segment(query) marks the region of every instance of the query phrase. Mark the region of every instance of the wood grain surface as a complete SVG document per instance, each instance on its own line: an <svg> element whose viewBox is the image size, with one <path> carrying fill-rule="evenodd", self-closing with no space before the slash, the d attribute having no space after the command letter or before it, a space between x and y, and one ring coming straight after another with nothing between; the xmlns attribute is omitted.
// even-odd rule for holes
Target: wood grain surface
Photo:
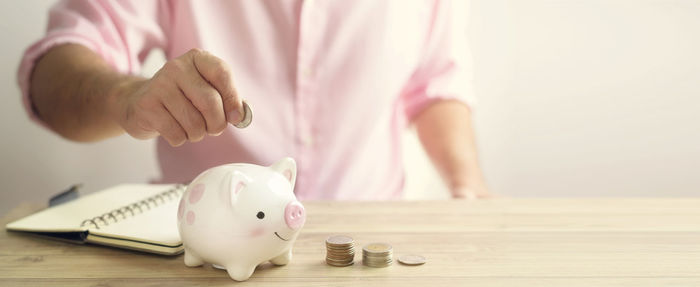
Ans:
<svg viewBox="0 0 700 287"><path fill-rule="evenodd" d="M13 286L42 285L65 286L162 286L197 285L306 286L682 286L700 286L700 199L500 199L476 201L310 202L305 202L308 216L307 222L294 247L294 258L288 266L274 267L269 264L259 266L252 278L241 284L231 280L224 271L214 269L210 266L191 268L184 266L182 256L167 257L93 245L76 245L8 231L0 233L0 285ZM361 265L361 251L356 252L355 265L348 267L332 267L325 264L325 238L334 234L345 234L353 237L359 246L376 240L393 244L395 260L399 255L413 253L427 257L428 262L421 266L404 266L397 263L387 268L372 268ZM2 225L40 209L39 205L23 204L1 218Z"/></svg>

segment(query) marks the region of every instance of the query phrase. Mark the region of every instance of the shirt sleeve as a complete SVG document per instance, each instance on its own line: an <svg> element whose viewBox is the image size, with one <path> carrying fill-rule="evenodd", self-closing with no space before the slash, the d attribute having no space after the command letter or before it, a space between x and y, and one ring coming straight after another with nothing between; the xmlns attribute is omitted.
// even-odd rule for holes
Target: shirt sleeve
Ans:
<svg viewBox="0 0 700 287"><path fill-rule="evenodd" d="M418 66L410 78L401 95L401 103L407 120L410 121L433 101L451 99L459 101L472 108L476 101L474 95L472 83L472 60L467 41L467 21L468 9L466 1L435 1L429 26L422 56Z"/></svg>
<svg viewBox="0 0 700 287"><path fill-rule="evenodd" d="M49 12L49 18L46 36L31 45L25 52L18 68L18 81L22 94L24 106L31 118L44 125L38 118L34 110L29 96L30 78L36 62L41 56L54 46L68 43L79 44L90 49L99 55L119 72L126 73L138 73L142 63L150 51L155 48L165 48L167 41L166 33L169 21L169 9L166 1L150 0L115 1L97 0L63 0L54 5Z"/></svg>

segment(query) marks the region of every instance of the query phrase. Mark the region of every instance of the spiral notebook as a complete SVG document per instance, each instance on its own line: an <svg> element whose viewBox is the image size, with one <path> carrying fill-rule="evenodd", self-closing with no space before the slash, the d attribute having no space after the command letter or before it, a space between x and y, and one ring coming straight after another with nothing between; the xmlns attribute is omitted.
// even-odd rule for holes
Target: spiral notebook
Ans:
<svg viewBox="0 0 700 287"><path fill-rule="evenodd" d="M91 243L166 255L174 255L182 253L183 249L177 226L177 210L180 198L184 192L186 185L124 184L86 195L66 203L46 209L5 225L7 230L25 232L78 243Z"/></svg>

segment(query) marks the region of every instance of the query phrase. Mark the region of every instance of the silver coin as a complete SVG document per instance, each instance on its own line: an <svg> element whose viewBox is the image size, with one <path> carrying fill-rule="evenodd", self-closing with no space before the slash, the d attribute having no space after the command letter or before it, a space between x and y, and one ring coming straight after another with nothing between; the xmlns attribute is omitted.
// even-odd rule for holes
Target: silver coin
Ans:
<svg viewBox="0 0 700 287"><path fill-rule="evenodd" d="M372 243L368 244L363 247L363 252L371 254L384 255L392 252L392 246L387 243L384 243L379 242L375 243Z"/></svg>
<svg viewBox="0 0 700 287"><path fill-rule="evenodd" d="M391 265L392 265L393 261L392 260L380 262L375 262L371 261L363 260L363 265L370 267L379 268L387 267Z"/></svg>
<svg viewBox="0 0 700 287"><path fill-rule="evenodd" d="M354 263L353 261L345 262L335 262L326 260L326 263L331 266L338 267L345 267L353 265Z"/></svg>
<svg viewBox="0 0 700 287"><path fill-rule="evenodd" d="M420 265L426 263L426 258L422 256L410 254L411 255L403 255L398 258L399 262L405 265Z"/></svg>
<svg viewBox="0 0 700 287"><path fill-rule="evenodd" d="M351 245L354 241L351 237L342 235L336 235L330 237L326 239L326 243L329 245L334 246L342 246Z"/></svg>
<svg viewBox="0 0 700 287"><path fill-rule="evenodd" d="M238 128L244 128L248 126L249 126L252 121L252 113L251 109L247 103L248 102L242 101L244 111L243 118L239 123L233 125Z"/></svg>

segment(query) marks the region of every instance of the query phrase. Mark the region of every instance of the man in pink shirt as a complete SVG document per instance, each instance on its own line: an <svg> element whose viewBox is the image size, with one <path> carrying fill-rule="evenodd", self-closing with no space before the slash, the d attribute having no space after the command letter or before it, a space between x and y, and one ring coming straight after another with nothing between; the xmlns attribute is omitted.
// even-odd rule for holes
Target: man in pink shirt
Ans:
<svg viewBox="0 0 700 287"><path fill-rule="evenodd" d="M300 199L389 199L401 197L404 179L401 156L400 133L407 125L414 124L423 145L455 197L475 198L489 196L476 157L469 107L473 102L470 77L470 61L466 39L464 1L389 1L367 0L339 1L312 0L248 1L180 1L158 0L104 1L75 0L61 2L51 9L47 35L26 51L19 70L19 80L26 107L35 119L67 139L84 142L97 141L127 133L138 139L158 137L157 151L164 182L186 182L208 167L231 162L245 162L268 165L285 156L296 158L298 165L296 192ZM154 49L162 49L169 60L151 79L135 76L148 53ZM251 106L255 116L252 124L243 130L230 126L242 120L242 99Z"/></svg>

